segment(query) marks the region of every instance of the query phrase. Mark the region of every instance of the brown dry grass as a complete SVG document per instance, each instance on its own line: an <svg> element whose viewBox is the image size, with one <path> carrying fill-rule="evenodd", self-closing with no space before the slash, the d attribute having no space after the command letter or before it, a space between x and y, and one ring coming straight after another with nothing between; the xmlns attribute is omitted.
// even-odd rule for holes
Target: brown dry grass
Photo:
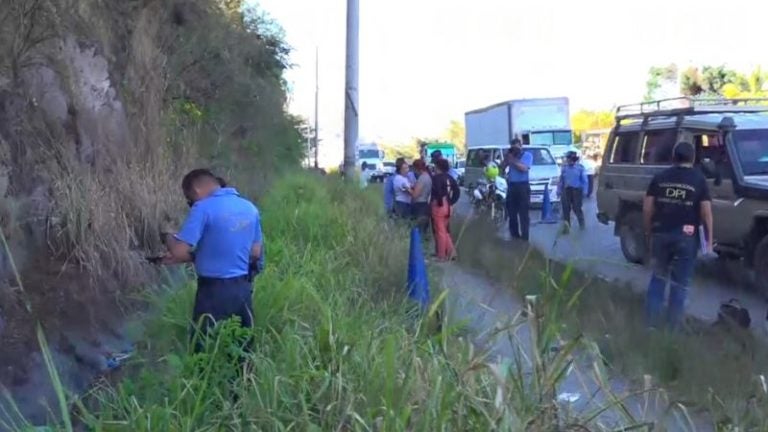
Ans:
<svg viewBox="0 0 768 432"><path fill-rule="evenodd" d="M0 192L0 225L9 236L11 250L21 268L26 295L0 279L0 310L10 324L2 336L2 365L25 357L34 338L32 322L39 319L52 332L74 327L98 327L118 316L119 305L141 286L156 280L156 270L145 262L144 255L160 252L159 225L167 220L180 221L185 207L179 188L182 175L195 165L210 165L247 192L262 189L279 166L292 169L302 157L296 120L283 111L286 97L282 75L285 65L273 33L248 33L243 29L256 27L233 23L214 0L187 0L132 2L117 0L0 0L0 143L0 183L11 180ZM86 96L89 86L67 49L82 57L89 51L108 65L108 81L126 115L121 121L97 113ZM32 98L35 88L22 78L42 67L54 72L57 84L67 98L66 119L51 115ZM31 314L22 306L25 302L31 304ZM183 23L176 20L183 11Z"/></svg>

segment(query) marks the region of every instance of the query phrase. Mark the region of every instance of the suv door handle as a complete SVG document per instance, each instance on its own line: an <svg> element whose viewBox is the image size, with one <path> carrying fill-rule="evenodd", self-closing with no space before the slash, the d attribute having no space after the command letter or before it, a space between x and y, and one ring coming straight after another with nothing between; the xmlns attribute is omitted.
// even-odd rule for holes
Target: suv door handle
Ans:
<svg viewBox="0 0 768 432"><path fill-rule="evenodd" d="M610 182L606 182L605 185L606 189L613 189L613 184Z"/></svg>

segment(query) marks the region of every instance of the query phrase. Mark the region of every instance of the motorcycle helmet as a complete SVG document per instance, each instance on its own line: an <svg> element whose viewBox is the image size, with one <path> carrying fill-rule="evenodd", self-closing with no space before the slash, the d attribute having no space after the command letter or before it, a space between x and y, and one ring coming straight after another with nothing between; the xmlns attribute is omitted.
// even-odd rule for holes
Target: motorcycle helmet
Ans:
<svg viewBox="0 0 768 432"><path fill-rule="evenodd" d="M488 180L493 181L497 178L499 174L499 170L498 166L494 163L490 163L486 166L485 170L485 174L488 179Z"/></svg>

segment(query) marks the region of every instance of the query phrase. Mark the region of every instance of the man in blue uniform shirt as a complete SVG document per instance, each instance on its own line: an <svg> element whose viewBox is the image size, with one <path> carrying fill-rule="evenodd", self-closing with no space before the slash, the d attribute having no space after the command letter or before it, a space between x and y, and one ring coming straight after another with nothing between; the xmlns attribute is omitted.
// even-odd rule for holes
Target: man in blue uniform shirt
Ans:
<svg viewBox="0 0 768 432"><path fill-rule="evenodd" d="M564 222L564 229L566 233L570 230L571 210L575 213L581 230L585 229L585 220L582 207L583 200L583 196L587 195L589 186L585 167L578 162L579 158L576 152L570 150L566 155L566 161L561 170L560 180L558 184L558 194L561 198Z"/></svg>
<svg viewBox="0 0 768 432"><path fill-rule="evenodd" d="M510 234L513 239L521 239L525 241L529 241L529 235L530 217L529 213L531 192L529 180L529 171L533 162L533 155L529 152L523 151L521 141L516 138L512 142L512 146L506 156L506 160L502 168L502 172L506 172L506 177L508 185L507 198L507 207L509 222L509 228Z"/></svg>
<svg viewBox="0 0 768 432"><path fill-rule="evenodd" d="M169 252L164 260L165 264L193 262L198 278L193 317L194 322L201 325L201 330L206 331L216 322L238 316L243 327L251 327L253 323L252 300L252 283L254 274L260 270L263 264L263 240L259 213L254 204L239 195L234 188L222 186L215 175L204 169L196 169L187 174L182 181L182 190L191 206L189 213L180 231L166 236L166 245Z"/></svg>

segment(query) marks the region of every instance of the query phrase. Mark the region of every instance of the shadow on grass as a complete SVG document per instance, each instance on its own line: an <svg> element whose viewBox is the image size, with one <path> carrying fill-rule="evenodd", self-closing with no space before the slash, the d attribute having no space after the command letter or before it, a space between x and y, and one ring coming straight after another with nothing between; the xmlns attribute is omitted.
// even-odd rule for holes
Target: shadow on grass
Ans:
<svg viewBox="0 0 768 432"><path fill-rule="evenodd" d="M583 333L597 342L607 364L615 371L631 379L640 387L643 375L651 375L655 385L670 390L679 397L678 402L696 409L707 410L719 424L730 424L757 430L768 430L768 392L763 375L768 371L768 349L750 333L739 329L723 329L695 320L689 320L688 329L682 334L648 333L643 322L643 298L626 286L581 273L572 268L550 260L526 243L500 239L495 226L476 220L456 218L452 230L458 238L457 245L460 264L479 272L522 295L541 294L541 288L547 286L547 279L558 280L568 271L572 290L582 290L572 316L562 316L568 334Z"/></svg>

